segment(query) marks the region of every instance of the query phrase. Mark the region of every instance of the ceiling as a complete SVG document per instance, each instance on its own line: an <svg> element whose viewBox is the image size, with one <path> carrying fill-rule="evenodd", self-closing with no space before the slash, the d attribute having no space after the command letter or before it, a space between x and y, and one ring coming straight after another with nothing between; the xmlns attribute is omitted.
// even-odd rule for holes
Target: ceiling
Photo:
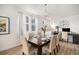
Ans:
<svg viewBox="0 0 79 59"><path fill-rule="evenodd" d="M20 8L24 9L24 10L32 13L38 15L42 16L45 15L56 17L61 17L65 16L78 15L79 13L79 5L77 4L47 4L47 6L44 5L46 4L18 4L17 6Z"/></svg>

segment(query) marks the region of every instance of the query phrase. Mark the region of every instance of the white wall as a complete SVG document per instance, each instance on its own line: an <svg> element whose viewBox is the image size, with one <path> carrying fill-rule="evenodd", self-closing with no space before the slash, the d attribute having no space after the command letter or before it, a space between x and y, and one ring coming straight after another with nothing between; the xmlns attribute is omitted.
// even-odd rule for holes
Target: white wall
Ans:
<svg viewBox="0 0 79 59"><path fill-rule="evenodd" d="M53 23L53 22L57 25L59 25L60 21L65 20L69 21L70 26L69 24L69 26L71 31L74 32L79 33L79 15L72 15L74 16L69 16L59 19L55 19L51 22Z"/></svg>
<svg viewBox="0 0 79 59"><path fill-rule="evenodd" d="M23 20L23 13L27 15L31 15L30 16L34 14L29 13L28 13L25 11L19 8L14 5L0 5L0 16L5 16L10 18L10 34L2 35L0 35L0 51L6 50L7 49L12 48L16 46L21 44L20 40L22 37L23 33L22 29L23 31L22 27L24 26L22 26L23 22L22 24ZM37 24L38 28L37 30L40 30L38 29L42 26L42 22L41 19L38 19L38 26ZM36 17L38 18L37 15ZM36 15L34 15L34 16L35 16Z"/></svg>
<svg viewBox="0 0 79 59"><path fill-rule="evenodd" d="M5 16L10 18L10 34L2 35L0 35L0 51L2 51L16 46L20 44L20 43L18 32L19 34L18 30L19 31L18 27L19 29L18 25L19 27L18 22L18 13L15 7L16 6L10 5L0 5L0 16Z"/></svg>

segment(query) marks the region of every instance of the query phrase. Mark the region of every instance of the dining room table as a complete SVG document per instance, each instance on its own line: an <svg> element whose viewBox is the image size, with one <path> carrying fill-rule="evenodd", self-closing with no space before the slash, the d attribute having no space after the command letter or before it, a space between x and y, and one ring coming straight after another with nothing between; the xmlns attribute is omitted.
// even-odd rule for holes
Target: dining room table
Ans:
<svg viewBox="0 0 79 59"><path fill-rule="evenodd" d="M36 47L37 49L37 55L42 55L43 51L42 53L42 49L45 45L49 44L50 40L49 38L33 38L30 40L28 40L28 43L32 44L31 45Z"/></svg>

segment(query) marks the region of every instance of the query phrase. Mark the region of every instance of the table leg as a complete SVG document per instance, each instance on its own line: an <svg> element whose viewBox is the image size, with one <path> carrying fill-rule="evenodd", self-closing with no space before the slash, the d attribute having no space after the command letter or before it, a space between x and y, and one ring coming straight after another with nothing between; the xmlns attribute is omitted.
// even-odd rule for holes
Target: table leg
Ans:
<svg viewBox="0 0 79 59"><path fill-rule="evenodd" d="M42 55L42 47L38 47L37 55L38 53L38 55Z"/></svg>

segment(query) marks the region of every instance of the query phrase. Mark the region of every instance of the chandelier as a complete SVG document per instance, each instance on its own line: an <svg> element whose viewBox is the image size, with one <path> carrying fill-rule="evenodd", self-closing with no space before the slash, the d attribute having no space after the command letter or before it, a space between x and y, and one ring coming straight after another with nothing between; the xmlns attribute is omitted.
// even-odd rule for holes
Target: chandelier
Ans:
<svg viewBox="0 0 79 59"><path fill-rule="evenodd" d="M44 17L47 18L48 17L47 8L48 5L46 4L44 4L44 15L45 13Z"/></svg>

